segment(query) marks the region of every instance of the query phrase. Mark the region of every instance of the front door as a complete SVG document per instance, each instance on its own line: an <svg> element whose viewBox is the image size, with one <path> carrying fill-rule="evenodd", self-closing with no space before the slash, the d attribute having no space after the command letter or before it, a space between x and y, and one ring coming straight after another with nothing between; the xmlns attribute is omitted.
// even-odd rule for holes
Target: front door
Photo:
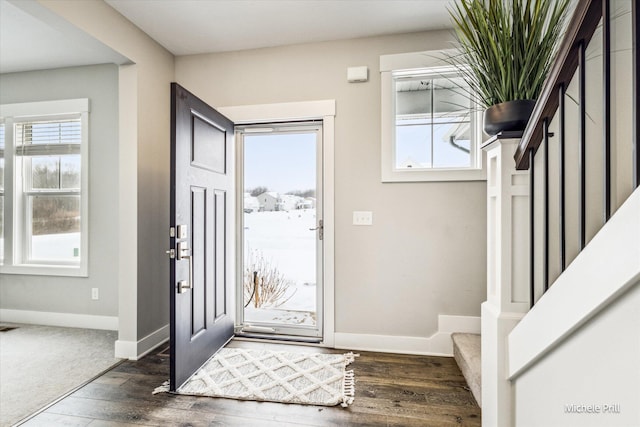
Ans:
<svg viewBox="0 0 640 427"><path fill-rule="evenodd" d="M234 321L233 316L234 290L228 264L234 257L228 252L233 234L233 123L201 100L177 84L171 83L171 175L170 288L170 336L171 344L170 387L173 392L184 383L195 371L233 336Z"/></svg>

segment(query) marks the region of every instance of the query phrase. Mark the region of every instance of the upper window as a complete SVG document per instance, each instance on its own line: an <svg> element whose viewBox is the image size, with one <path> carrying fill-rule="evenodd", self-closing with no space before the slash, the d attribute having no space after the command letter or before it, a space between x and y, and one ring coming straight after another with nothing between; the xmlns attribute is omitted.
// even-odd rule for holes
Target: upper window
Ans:
<svg viewBox="0 0 640 427"><path fill-rule="evenodd" d="M470 100L469 89L455 69L437 62L433 55L427 52L418 54L388 55L381 58L382 86L382 182L405 181L434 181L485 180L479 143L481 136L478 110ZM411 66L411 68L393 68Z"/></svg>
<svg viewBox="0 0 640 427"><path fill-rule="evenodd" d="M87 130L88 100L68 100L54 102L2 105L7 167L4 171L4 181L13 183L4 187L4 233L6 237L3 272L33 274L86 275L87 258L86 254L88 225L87 198Z"/></svg>

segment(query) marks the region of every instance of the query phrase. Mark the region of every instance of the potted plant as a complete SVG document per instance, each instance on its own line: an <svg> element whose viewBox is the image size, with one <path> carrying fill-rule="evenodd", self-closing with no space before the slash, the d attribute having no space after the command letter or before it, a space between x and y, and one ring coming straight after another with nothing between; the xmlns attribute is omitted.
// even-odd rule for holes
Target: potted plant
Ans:
<svg viewBox="0 0 640 427"><path fill-rule="evenodd" d="M458 67L463 78L469 87L470 96L480 105L485 108L484 129L487 134L494 135L502 131L524 130L530 117L551 65L561 34L569 0L458 0L449 11L454 24L459 53L449 58L450 62Z"/></svg>

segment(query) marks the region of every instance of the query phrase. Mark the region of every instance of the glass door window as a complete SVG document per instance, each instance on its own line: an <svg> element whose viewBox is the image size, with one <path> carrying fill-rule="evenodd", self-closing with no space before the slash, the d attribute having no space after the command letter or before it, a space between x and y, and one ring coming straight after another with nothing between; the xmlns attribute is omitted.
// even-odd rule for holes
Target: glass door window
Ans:
<svg viewBox="0 0 640 427"><path fill-rule="evenodd" d="M241 196L242 212L241 230L242 246L239 256L242 261L239 295L242 302L240 333L296 336L320 338L322 321L322 277L321 248L322 236L321 165L321 126L315 123L307 124L280 124L276 126L244 127L238 131L241 163L240 172L243 191Z"/></svg>

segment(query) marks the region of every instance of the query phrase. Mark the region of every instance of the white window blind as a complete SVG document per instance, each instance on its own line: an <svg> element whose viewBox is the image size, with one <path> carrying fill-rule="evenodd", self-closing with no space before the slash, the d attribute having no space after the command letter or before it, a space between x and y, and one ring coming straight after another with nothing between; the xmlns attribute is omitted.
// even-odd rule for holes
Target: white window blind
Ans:
<svg viewBox="0 0 640 427"><path fill-rule="evenodd" d="M16 154L20 156L36 156L51 155L80 154L82 138L81 118L77 118L49 121L21 122L15 125Z"/></svg>

